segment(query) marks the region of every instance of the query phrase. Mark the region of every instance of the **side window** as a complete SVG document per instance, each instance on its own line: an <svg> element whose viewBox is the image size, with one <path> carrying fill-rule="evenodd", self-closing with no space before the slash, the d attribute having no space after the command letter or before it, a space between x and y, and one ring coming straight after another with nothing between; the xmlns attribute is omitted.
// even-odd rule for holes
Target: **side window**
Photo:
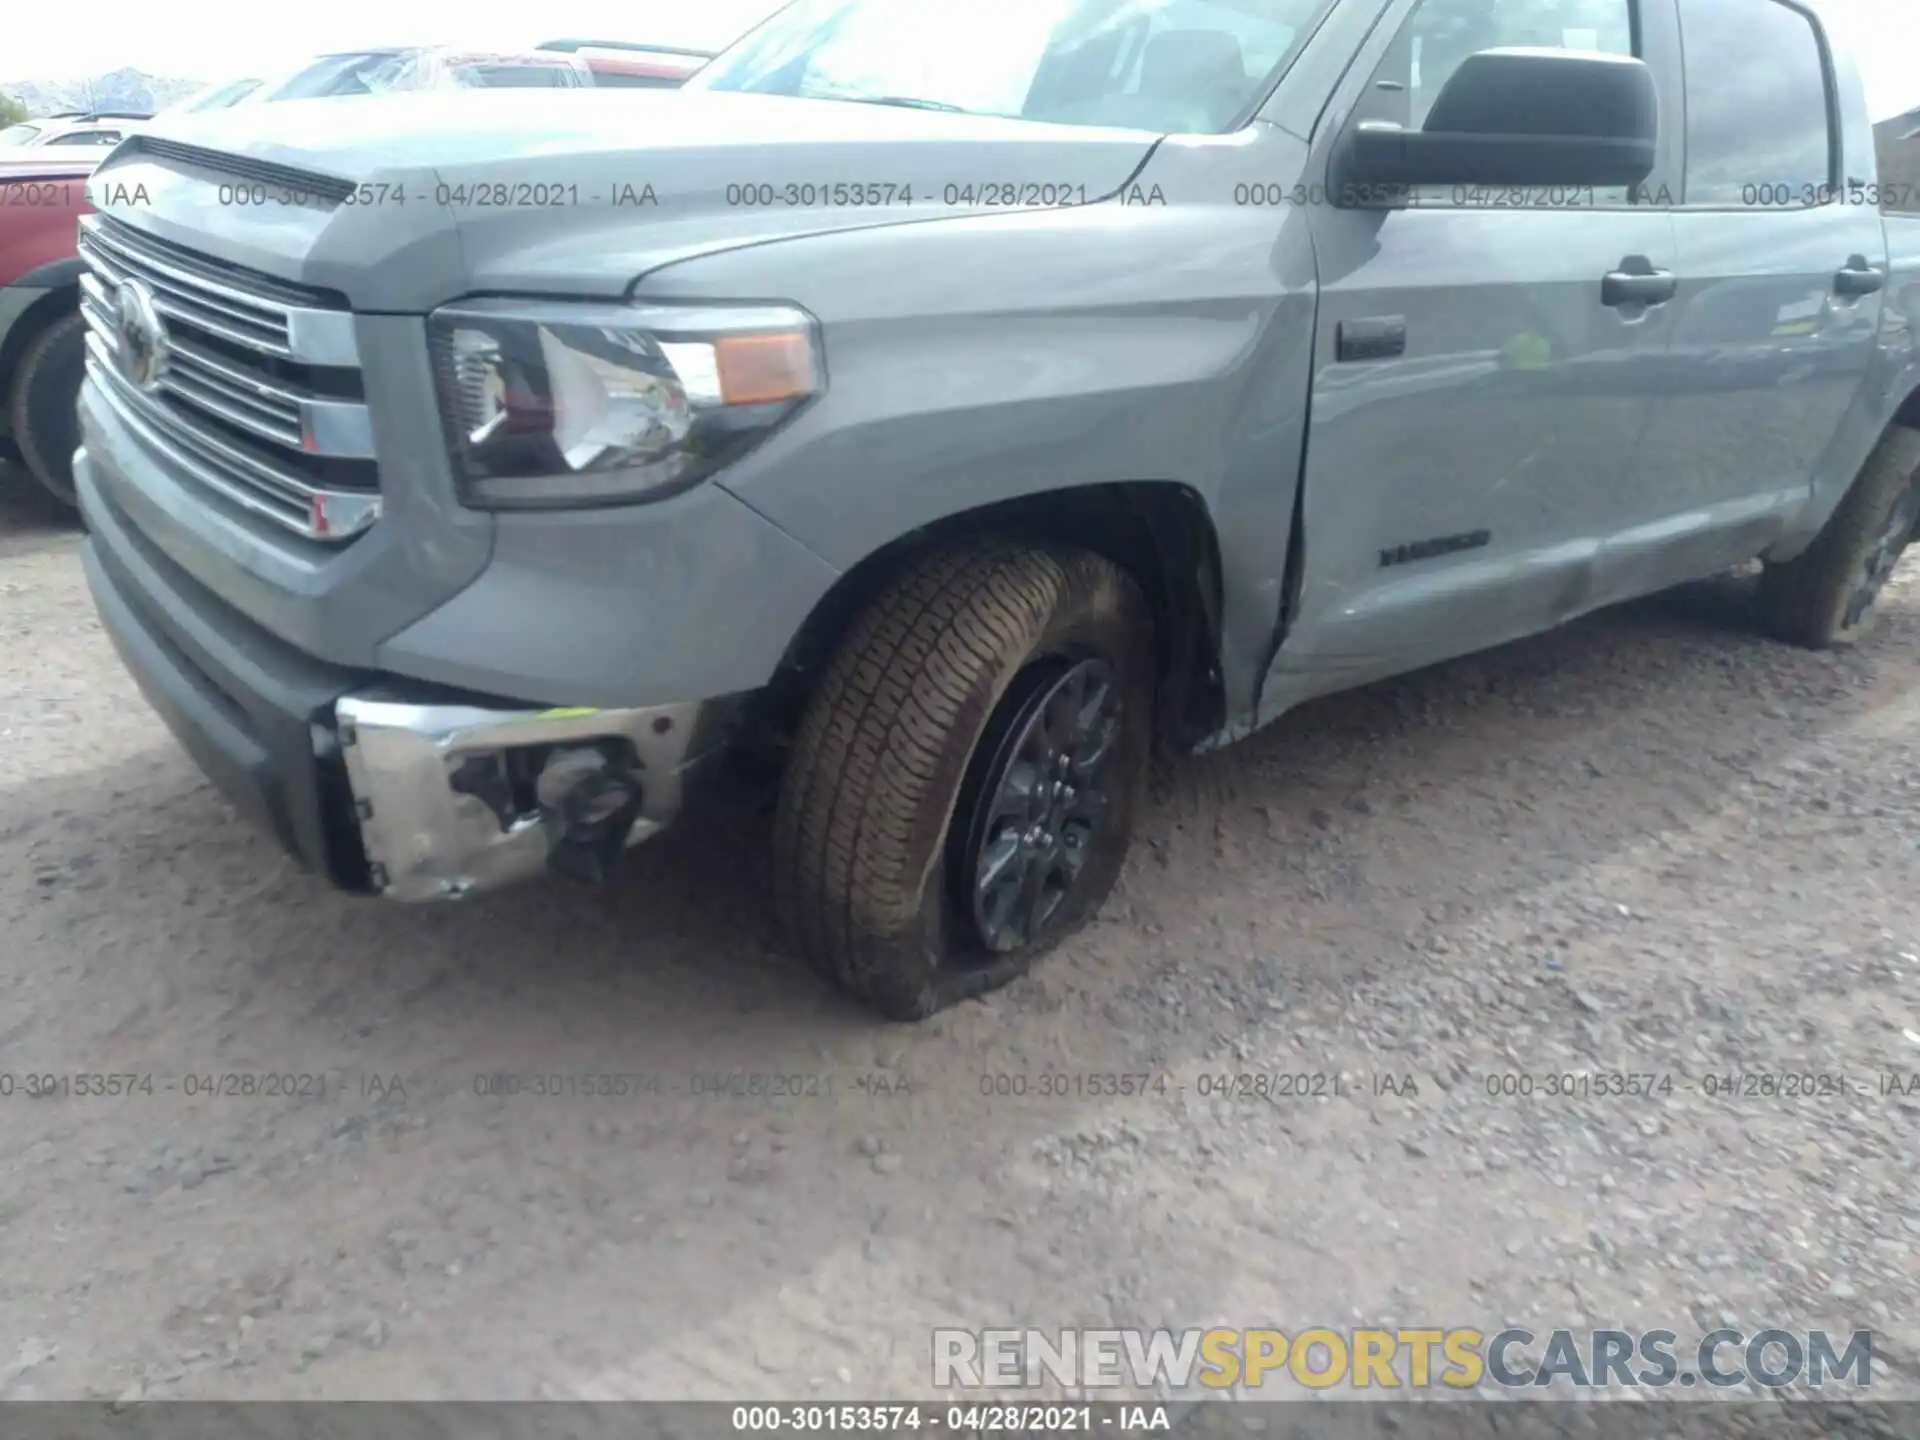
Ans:
<svg viewBox="0 0 1920 1440"><path fill-rule="evenodd" d="M1201 0L1173 0L1156 8L1148 19L1144 42L1130 56L1137 60L1152 50L1156 41L1170 32L1199 32L1232 37L1238 48L1238 58L1251 83L1264 77L1274 69L1292 44L1295 31L1289 26L1250 12L1254 7L1237 7ZM1142 78L1139 66L1129 66L1130 78L1124 93L1140 93Z"/></svg>
<svg viewBox="0 0 1920 1440"><path fill-rule="evenodd" d="M1168 0L1148 13L1135 13L1104 39L1115 53L1102 94L1107 98L1130 97L1139 111L1139 121L1151 128L1215 132L1229 124L1263 78L1272 72L1289 50L1296 35L1293 27L1256 12L1257 6L1238 7L1209 0Z"/></svg>
<svg viewBox="0 0 1920 1440"><path fill-rule="evenodd" d="M1694 205L1746 206L1814 203L1825 197L1833 173L1826 69L1817 32L1807 16L1773 0L1679 0L1687 105L1685 202Z"/></svg>
<svg viewBox="0 0 1920 1440"><path fill-rule="evenodd" d="M1634 0L1423 0L1408 17L1370 81L1356 119L1420 129L1447 81L1469 56L1485 49L1519 47L1549 48L1628 55L1635 54ZM1409 202L1424 207L1453 203L1445 186L1410 194ZM1627 204L1627 190L1622 188L1594 190L1591 198L1596 205Z"/></svg>

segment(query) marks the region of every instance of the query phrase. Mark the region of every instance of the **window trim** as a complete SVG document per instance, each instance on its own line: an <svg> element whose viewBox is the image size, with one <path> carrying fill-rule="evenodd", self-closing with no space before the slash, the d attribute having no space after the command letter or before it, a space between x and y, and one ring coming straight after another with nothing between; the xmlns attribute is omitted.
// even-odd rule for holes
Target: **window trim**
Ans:
<svg viewBox="0 0 1920 1440"><path fill-rule="evenodd" d="M1797 14L1811 27L1820 60L1827 133L1827 174L1822 186L1825 197L1809 205L1760 206L1730 201L1693 202L1690 198L1692 145L1687 125L1691 115L1691 95L1687 88L1692 56L1685 35L1684 0L1672 0L1680 37L1681 93L1687 108L1682 120L1681 147L1681 199L1672 207L1673 213L1752 213L1788 215L1817 211L1842 202L1847 191L1842 176L1844 165L1844 136L1841 120L1838 78L1829 37L1816 12L1801 0L1756 0Z"/></svg>

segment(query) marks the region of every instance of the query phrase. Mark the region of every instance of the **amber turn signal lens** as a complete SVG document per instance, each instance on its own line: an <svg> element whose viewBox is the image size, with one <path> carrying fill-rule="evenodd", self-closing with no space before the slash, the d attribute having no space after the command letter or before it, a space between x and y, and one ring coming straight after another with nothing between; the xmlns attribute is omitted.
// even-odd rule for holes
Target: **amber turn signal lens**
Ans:
<svg viewBox="0 0 1920 1440"><path fill-rule="evenodd" d="M811 395L817 388L812 349L808 337L800 332L719 337L713 342L722 403L730 406L788 402Z"/></svg>

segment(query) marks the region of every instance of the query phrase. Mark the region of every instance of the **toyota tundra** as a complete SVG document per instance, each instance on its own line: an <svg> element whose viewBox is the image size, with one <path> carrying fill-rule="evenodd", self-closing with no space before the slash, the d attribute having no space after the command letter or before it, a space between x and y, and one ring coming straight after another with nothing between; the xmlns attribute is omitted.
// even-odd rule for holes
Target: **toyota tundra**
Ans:
<svg viewBox="0 0 1920 1440"><path fill-rule="evenodd" d="M384 95L347 107L304 101L169 119L126 141L94 177L81 240L88 356L75 475L90 533L84 565L105 626L152 703L219 786L338 887L408 902L465 896L546 870L593 880L724 782L766 773L774 781L770 891L797 951L886 1015L911 1020L1009 981L1097 912L1123 866L1150 755L1234 742L1310 698L1530 634L1624 600L1760 560L1759 613L1781 638L1818 647L1860 639L1920 513L1920 236L1879 179L1855 36L1796 0L969 0L799 0L670 92Z"/></svg>

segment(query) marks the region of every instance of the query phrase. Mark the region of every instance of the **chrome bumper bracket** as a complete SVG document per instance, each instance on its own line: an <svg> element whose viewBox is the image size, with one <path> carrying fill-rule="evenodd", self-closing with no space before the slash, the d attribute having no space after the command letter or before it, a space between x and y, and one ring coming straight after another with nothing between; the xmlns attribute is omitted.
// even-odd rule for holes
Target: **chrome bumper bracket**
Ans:
<svg viewBox="0 0 1920 1440"><path fill-rule="evenodd" d="M682 801L682 772L689 760L703 706L700 702L630 709L498 710L467 706L418 705L365 696L347 696L335 704L337 731L374 888L389 898L412 902L459 898L540 874L547 866L551 838L541 817L533 812L507 823L480 797L453 790L451 776L464 758L532 746L556 746L608 740L627 741L638 759L642 803L624 842L629 847L657 835L677 817Z"/></svg>

